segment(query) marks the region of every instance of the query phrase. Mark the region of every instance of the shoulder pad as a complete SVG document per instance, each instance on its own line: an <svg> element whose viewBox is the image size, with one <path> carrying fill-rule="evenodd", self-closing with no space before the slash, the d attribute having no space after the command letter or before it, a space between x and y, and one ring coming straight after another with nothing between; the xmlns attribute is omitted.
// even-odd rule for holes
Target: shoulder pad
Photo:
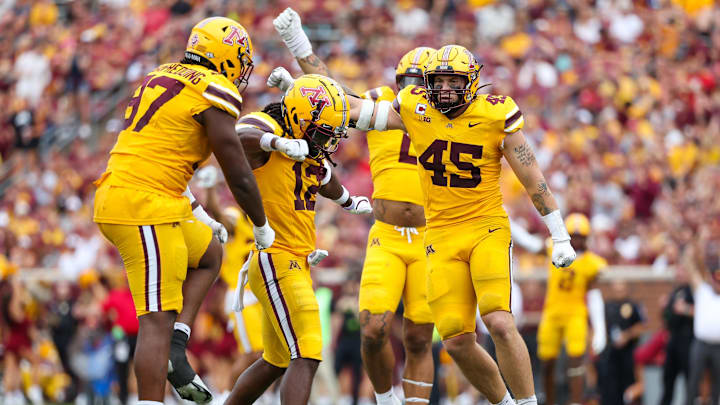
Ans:
<svg viewBox="0 0 720 405"><path fill-rule="evenodd" d="M369 99L376 102L384 100L387 101L391 101L395 99L395 93L390 87L386 86L382 86L372 89L371 89L362 94L362 98Z"/></svg>
<svg viewBox="0 0 720 405"><path fill-rule="evenodd" d="M213 106L229 113L235 118L239 118L242 105L242 98L237 88L224 76L213 72L213 74L205 77L203 81L205 82L202 94Z"/></svg>
<svg viewBox="0 0 720 405"><path fill-rule="evenodd" d="M524 125L523 115L518 106L512 98L504 95L485 94L481 94L477 96L483 104L484 109L490 118L501 123L502 130L507 133L513 133L521 129Z"/></svg>
<svg viewBox="0 0 720 405"><path fill-rule="evenodd" d="M279 136L283 135L282 127L268 114L261 112L252 112L241 117L236 125L236 131L243 128L253 128L264 132L273 133Z"/></svg>

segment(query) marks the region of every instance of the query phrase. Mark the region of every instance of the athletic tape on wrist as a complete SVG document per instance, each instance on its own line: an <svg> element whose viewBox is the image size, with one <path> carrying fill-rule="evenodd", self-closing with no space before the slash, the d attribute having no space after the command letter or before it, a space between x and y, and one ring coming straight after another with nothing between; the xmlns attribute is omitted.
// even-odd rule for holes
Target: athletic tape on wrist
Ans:
<svg viewBox="0 0 720 405"><path fill-rule="evenodd" d="M342 187L343 192L342 194L338 199L332 200L336 203L340 205L346 204L350 197L350 194L348 190L343 186Z"/></svg>
<svg viewBox="0 0 720 405"><path fill-rule="evenodd" d="M377 109L374 127L374 129L379 131L383 131L387 128L387 124L391 102L384 100L377 103Z"/></svg>
<svg viewBox="0 0 720 405"><path fill-rule="evenodd" d="M370 124L375 106L374 102L370 100L362 100L361 110L357 121L355 125L356 128L361 130L366 131L370 129Z"/></svg>
<svg viewBox="0 0 720 405"><path fill-rule="evenodd" d="M264 133L261 138L260 141L260 145L261 149L267 152L270 152L276 150L276 149L272 147L272 140L276 138L281 138L271 133Z"/></svg>

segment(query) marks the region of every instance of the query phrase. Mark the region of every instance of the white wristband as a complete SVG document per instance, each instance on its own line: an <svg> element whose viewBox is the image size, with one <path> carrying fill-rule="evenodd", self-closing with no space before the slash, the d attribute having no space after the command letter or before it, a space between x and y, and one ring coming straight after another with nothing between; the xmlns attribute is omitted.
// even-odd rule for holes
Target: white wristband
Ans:
<svg viewBox="0 0 720 405"><path fill-rule="evenodd" d="M384 131L387 127L387 123L391 104L389 101L384 100L377 103L377 109L374 127L375 130L380 131Z"/></svg>
<svg viewBox="0 0 720 405"><path fill-rule="evenodd" d="M323 163L325 170L326 168L326 173L324 177L320 182L320 185L323 186L329 183L331 179L332 175L332 171L331 166L327 161L328 160L324 160Z"/></svg>
<svg viewBox="0 0 720 405"><path fill-rule="evenodd" d="M373 101L364 99L362 102L360 113L357 121L355 125L355 128L365 131L370 130L370 124L375 106L375 104Z"/></svg>
<svg viewBox="0 0 720 405"><path fill-rule="evenodd" d="M541 217L545 223L551 235L553 242L568 241L570 240L570 236L566 228L561 214L559 210L556 210L546 215Z"/></svg>
<svg viewBox="0 0 720 405"><path fill-rule="evenodd" d="M281 138L276 135L271 133L270 133L265 132L262 136L260 140L260 145L261 149L267 152L270 152L276 150L276 149L272 147L272 140L276 138Z"/></svg>
<svg viewBox="0 0 720 405"><path fill-rule="evenodd" d="M338 199L332 200L336 203L340 205L346 204L349 198L350 198L350 194L348 190L343 186L342 185L343 192L341 196Z"/></svg>
<svg viewBox="0 0 720 405"><path fill-rule="evenodd" d="M191 205L192 204L196 201L196 200L189 187L190 186L187 186L185 191L181 194L189 199Z"/></svg>
<svg viewBox="0 0 720 405"><path fill-rule="evenodd" d="M194 216L200 221L208 225L215 221L209 216L201 205L199 205L194 209L192 211Z"/></svg>

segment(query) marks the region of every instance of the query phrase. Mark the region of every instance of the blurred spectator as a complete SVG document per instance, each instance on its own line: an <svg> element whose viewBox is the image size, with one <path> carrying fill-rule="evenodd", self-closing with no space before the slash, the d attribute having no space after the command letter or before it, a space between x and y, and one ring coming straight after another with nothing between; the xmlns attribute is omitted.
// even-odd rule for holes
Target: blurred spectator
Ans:
<svg viewBox="0 0 720 405"><path fill-rule="evenodd" d="M671 405L673 398L676 379L681 373L687 383L689 375L689 368L690 348L693 343L693 325L694 303L692 290L688 282L689 281L687 271L684 267L680 266L676 269L676 281L680 284L671 292L663 311L663 318L669 334L663 368L663 392L660 405Z"/></svg>
<svg viewBox="0 0 720 405"><path fill-rule="evenodd" d="M633 353L638 343L638 339L643 331L645 315L639 304L631 299L627 283L623 281L613 281L612 288L605 306L605 313L608 336L607 340L608 344L604 351L597 358L598 380L598 386L602 405L615 405L625 403L625 391L636 381L634 360Z"/></svg>
<svg viewBox="0 0 720 405"><path fill-rule="evenodd" d="M115 370L119 387L118 398L123 405L128 403L128 382L137 340L139 325L132 296L125 277L122 277L115 287L110 289L101 306L103 312L111 322L111 333L114 340L114 351L113 356L115 363Z"/></svg>
<svg viewBox="0 0 720 405"><path fill-rule="evenodd" d="M714 405L720 404L720 324L717 320L720 312L720 245L707 246L703 249L691 245L688 253L690 257L687 263L687 267L690 273L690 283L693 289L695 303L694 340L690 350L690 358L689 362L690 374L687 386L686 405L694 404L698 395L700 383L706 370L710 370L712 393L710 403Z"/></svg>

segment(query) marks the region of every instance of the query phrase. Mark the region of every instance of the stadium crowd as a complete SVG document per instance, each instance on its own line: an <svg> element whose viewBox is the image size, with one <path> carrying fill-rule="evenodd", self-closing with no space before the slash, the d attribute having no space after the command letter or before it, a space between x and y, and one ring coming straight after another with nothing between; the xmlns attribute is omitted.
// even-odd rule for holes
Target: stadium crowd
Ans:
<svg viewBox="0 0 720 405"><path fill-rule="evenodd" d="M672 271L692 237L720 240L720 201L714 193L720 186L720 9L712 0L537 0L337 1L303 0L292 4L301 15L318 54L341 81L357 91L394 82L394 65L412 47L456 43L471 49L484 65L481 74L490 92L511 95L524 112L526 133L564 213L580 212L592 219L592 249L613 264L650 265L659 273ZM288 5L281 1L249 2L214 0L3 0L0 4L0 115L0 194L0 259L5 393L24 384L30 400L38 399L35 387L42 386L48 398L60 399L61 387L88 380L97 396L107 397L112 377L77 372L104 358L96 354L131 335L133 326L118 323L120 310L109 310L109 292L124 286L122 265L115 249L103 240L92 220L93 181L102 173L129 95L147 71L160 64L181 59L190 27L207 15L224 15L237 20L248 29L255 49L255 69L243 99L246 113L280 98L279 91L266 89L265 80L274 66L287 66L295 75L301 72L273 30L272 19ZM331 250L322 267L342 269L347 280L355 280L361 269L370 219L342 214L335 205L319 203L318 208L318 247ZM345 140L336 158L343 181L355 194L372 194L366 144L361 135ZM543 225L517 179L507 174L502 183L508 213L526 229L543 237ZM227 338L222 317L212 312L211 298L202 321L210 325L194 339L222 341ZM544 251L518 253L519 268L527 273L546 266ZM60 148L53 143L59 132L70 127L75 137ZM231 205L230 191L219 186L221 205ZM68 351L87 354L76 365L68 359ZM442 395L458 395L458 387L446 382ZM203 190L193 185L201 202L205 197ZM336 302L344 291L334 285ZM67 376L59 377L64 364Z"/></svg>

